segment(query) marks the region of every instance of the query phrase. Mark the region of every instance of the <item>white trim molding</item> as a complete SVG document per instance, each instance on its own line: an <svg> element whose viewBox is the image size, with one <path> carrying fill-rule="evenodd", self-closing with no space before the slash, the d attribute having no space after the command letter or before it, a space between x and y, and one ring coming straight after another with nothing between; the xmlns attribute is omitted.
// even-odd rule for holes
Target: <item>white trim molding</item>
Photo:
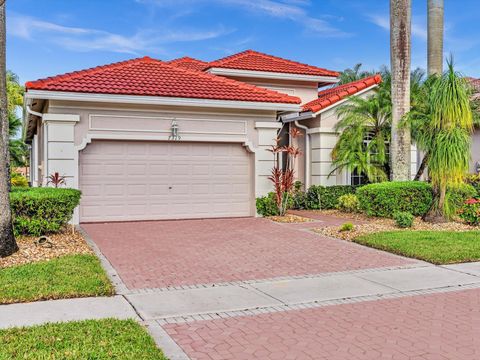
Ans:
<svg viewBox="0 0 480 360"><path fill-rule="evenodd" d="M30 90L25 95L26 99L62 100L65 101L86 101L108 103L141 104L148 105L194 106L199 107L226 108L261 110L288 111L300 111L301 105L297 104L266 102L242 101L222 100L187 98L166 97L152 96L128 95L103 94L85 93L62 92L54 91Z"/></svg>
<svg viewBox="0 0 480 360"><path fill-rule="evenodd" d="M315 127L317 128L311 128L307 130L307 134L324 133L338 134L338 130L337 132L334 128L330 128L324 127L325 128L319 127Z"/></svg>
<svg viewBox="0 0 480 360"><path fill-rule="evenodd" d="M42 121L45 122L79 122L80 120L80 116L75 114L62 114L48 113L44 113L42 117Z"/></svg>
<svg viewBox="0 0 480 360"><path fill-rule="evenodd" d="M282 128L283 124L278 122L255 122L255 128L265 128L274 129L278 129Z"/></svg>
<svg viewBox="0 0 480 360"><path fill-rule="evenodd" d="M234 76L256 78L271 79L290 80L303 81L323 83L338 83L339 78L332 76L320 76L299 74L258 71L235 69L213 67L207 70L207 72L217 75L228 76Z"/></svg>

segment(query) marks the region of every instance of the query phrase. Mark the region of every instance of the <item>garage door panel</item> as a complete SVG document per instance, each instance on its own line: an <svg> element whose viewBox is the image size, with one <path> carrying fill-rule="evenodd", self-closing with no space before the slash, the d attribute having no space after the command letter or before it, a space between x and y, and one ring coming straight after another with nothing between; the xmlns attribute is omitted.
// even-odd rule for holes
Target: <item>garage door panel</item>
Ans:
<svg viewBox="0 0 480 360"><path fill-rule="evenodd" d="M241 144L233 144L150 142L94 141L80 153L80 186L83 193L80 209L81 221L114 221L236 216L252 216L251 158Z"/></svg>

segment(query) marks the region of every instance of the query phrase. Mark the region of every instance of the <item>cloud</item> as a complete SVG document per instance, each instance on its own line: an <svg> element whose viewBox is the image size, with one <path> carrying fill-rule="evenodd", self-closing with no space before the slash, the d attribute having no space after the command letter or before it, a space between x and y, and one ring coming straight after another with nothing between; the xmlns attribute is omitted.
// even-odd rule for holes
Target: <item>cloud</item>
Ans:
<svg viewBox="0 0 480 360"><path fill-rule="evenodd" d="M411 28L412 36L427 41L427 29L425 24L418 19L414 17L412 19L412 23ZM376 14L378 15L368 15L367 17L370 22L374 24L387 31L390 31L390 19L389 15L382 15Z"/></svg>
<svg viewBox="0 0 480 360"><path fill-rule="evenodd" d="M285 0L281 1L271 0L178 0L134 0L138 3L153 5L164 8L177 8L181 5L192 7L195 5L216 3L221 6L239 7L255 14L293 21L301 25L312 34L328 37L337 37L350 36L351 34L345 32L332 25L328 20L339 20L339 18L328 15L317 17L310 16L307 7L311 5L310 0Z"/></svg>
<svg viewBox="0 0 480 360"><path fill-rule="evenodd" d="M72 51L84 52L93 51L105 51L121 53L126 53L138 55L146 51L150 52L165 53L165 50L161 47L166 44L180 42L199 41L211 39L224 35L232 31L221 26L214 30L207 30L201 31L196 29L156 30L142 30L130 35L119 34L96 29L65 26L31 17L19 14L11 14L8 21L7 30L8 35L31 41L39 41L52 43Z"/></svg>

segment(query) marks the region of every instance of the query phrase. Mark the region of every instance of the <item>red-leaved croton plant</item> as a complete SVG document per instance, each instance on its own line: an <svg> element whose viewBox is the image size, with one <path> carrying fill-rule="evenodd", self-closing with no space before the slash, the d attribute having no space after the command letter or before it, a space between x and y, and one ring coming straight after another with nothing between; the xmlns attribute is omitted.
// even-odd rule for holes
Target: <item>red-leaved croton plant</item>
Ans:
<svg viewBox="0 0 480 360"><path fill-rule="evenodd" d="M274 166L271 171L271 175L267 178L273 183L276 197L276 203L280 217L286 214L289 197L294 187L295 177L295 160L302 154L301 150L297 147L289 145L290 146L280 146L280 138L276 138L276 144L271 146L269 150L274 155ZM292 139L298 138L304 134L297 128L292 128L289 133ZM280 154L286 154L286 162L283 167L280 164Z"/></svg>

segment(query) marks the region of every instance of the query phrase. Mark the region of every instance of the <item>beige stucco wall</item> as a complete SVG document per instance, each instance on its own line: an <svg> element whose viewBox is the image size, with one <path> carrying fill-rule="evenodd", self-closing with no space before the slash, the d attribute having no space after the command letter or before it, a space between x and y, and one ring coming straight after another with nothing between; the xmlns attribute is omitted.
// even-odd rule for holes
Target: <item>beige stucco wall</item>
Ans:
<svg viewBox="0 0 480 360"><path fill-rule="evenodd" d="M312 82L296 81L252 78L236 77L234 79L272 90L290 95L299 97L302 101L304 103L311 101L318 98L318 83Z"/></svg>
<svg viewBox="0 0 480 360"><path fill-rule="evenodd" d="M474 133L472 139L472 148L471 155L472 153L471 165L471 169L470 169L472 173L476 171L476 164L479 163L480 165L480 129L477 129Z"/></svg>

